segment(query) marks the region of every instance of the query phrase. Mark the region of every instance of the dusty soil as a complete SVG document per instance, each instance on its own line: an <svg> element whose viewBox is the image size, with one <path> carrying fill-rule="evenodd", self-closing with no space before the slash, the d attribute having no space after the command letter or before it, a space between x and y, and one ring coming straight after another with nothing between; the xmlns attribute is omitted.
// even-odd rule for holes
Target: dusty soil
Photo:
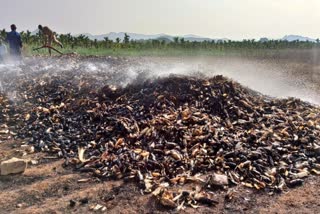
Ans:
<svg viewBox="0 0 320 214"><path fill-rule="evenodd" d="M8 135L0 135L0 161L6 160L12 157L19 157L30 161L25 172L21 175L0 176L0 213L89 213L94 212L93 208L98 204L102 205L106 207L105 213L173 213L178 212L161 207L151 195L142 195L137 187L134 183L125 183L122 181L102 181L93 177L88 173L80 173L75 171L71 168L63 167L64 161L43 153L26 154L21 147L22 142L14 140ZM179 212L184 213L320 213L320 177L313 176L306 179L304 185L293 189L288 189L283 193L271 195L262 191L256 191L240 186L231 188L229 192L222 190L215 192L216 199L219 203L216 206L210 207L203 206L197 209L188 208ZM299 69L287 69L293 74L304 75L299 72L302 68L306 71L310 71L308 78L310 83L318 82L319 65L299 64ZM295 66L288 63L279 63L278 67ZM225 196L232 192L233 198L229 201ZM192 186L185 186L181 188L192 188ZM231 70L234 65L230 65Z"/></svg>

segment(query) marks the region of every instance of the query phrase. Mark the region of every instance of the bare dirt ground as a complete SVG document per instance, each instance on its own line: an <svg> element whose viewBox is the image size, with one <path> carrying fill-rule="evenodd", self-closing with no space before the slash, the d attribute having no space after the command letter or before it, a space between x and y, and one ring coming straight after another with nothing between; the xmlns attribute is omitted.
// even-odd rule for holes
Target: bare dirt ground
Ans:
<svg viewBox="0 0 320 214"><path fill-rule="evenodd" d="M12 139L7 135L0 135L0 161L6 160L12 157L20 157L27 160L34 160L33 163L30 162L24 174L20 175L0 176L0 213L89 213L94 212L93 208L98 204L102 205L106 207L105 213L173 213L178 212L161 207L151 195L142 195L137 187L134 183L125 183L122 181L101 181L93 177L87 173L80 173L75 171L71 168L63 168L64 161L43 153L25 154L21 146L21 142ZM289 189L280 194L270 195L262 191L255 191L241 186L230 189L234 193L232 200L227 200L226 195L228 191L216 191L216 199L219 203L215 206L211 207L204 206L197 209L188 208L179 212L186 213L320 213L320 177L312 176L305 180L304 185L293 189ZM307 63L303 64L296 64L290 61L278 61L276 68L282 68L288 66L296 66L296 69L287 70L294 75L307 76L309 83L315 85L318 79L319 74L318 72L319 66L315 64L311 65ZM300 73L301 69L309 71L313 76ZM234 66L230 66L229 70Z"/></svg>

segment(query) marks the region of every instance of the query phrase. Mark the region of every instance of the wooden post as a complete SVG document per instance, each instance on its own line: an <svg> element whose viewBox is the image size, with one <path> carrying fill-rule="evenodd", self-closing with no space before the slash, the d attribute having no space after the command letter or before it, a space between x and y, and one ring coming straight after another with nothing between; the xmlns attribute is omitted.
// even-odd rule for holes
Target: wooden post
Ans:
<svg viewBox="0 0 320 214"><path fill-rule="evenodd" d="M35 51L39 50L43 48L48 48L49 49L50 57L51 55L51 49L62 55L63 55L63 53L56 49L51 46L47 45L43 45L43 46L36 48L33 49L33 51Z"/></svg>

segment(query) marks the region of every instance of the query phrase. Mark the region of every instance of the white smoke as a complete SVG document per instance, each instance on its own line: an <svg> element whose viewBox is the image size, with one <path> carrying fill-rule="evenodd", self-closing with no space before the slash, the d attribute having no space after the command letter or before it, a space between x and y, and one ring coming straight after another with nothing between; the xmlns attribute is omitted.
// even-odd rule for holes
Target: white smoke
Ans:
<svg viewBox="0 0 320 214"><path fill-rule="evenodd" d="M254 60L235 58L218 57L196 58L143 58L117 59L109 58L105 59L99 58L98 59L84 58L80 60L76 60L71 58L61 59L57 58L47 59L38 58L26 59L24 63L20 64L0 64L0 91L4 92L13 100L17 99L17 91L15 82L20 78L33 79L41 77L55 76L59 76L61 72L68 71L72 72L74 76L69 78L76 78L82 71L93 76L102 86L109 84L120 86L125 86L136 81L143 81L147 79L161 78L172 74L181 75L198 76L200 75L208 77L216 75L223 75L239 82L243 85L267 95L280 98L295 97L316 104L320 104L319 88L312 79L318 75L319 67L310 67L310 72L305 74L303 70L304 66L293 63L281 63L270 60L265 61L261 60Z"/></svg>

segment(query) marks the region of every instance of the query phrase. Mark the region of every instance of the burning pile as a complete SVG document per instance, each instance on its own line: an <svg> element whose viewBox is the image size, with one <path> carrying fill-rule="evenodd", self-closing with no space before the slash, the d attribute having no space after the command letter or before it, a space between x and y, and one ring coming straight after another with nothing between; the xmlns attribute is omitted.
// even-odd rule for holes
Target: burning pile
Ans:
<svg viewBox="0 0 320 214"><path fill-rule="evenodd" d="M294 99L279 100L265 97L221 76L217 76L207 80L190 77L173 76L131 85L124 88L117 88L110 85L99 89L94 85L95 79L83 76L75 81L69 81L73 77L62 73L58 77L22 82L20 95L34 105L33 109L22 114L20 126L19 137L29 139L29 143L35 145L38 150L53 153L66 159L66 165L74 165L79 171L89 172L102 179L113 179L136 180L143 192L154 194L163 205L174 208L189 205L195 207L200 203L212 205L216 203L210 190L240 184L251 188L268 190L272 192L302 184L302 179L311 173L320 174L320 142L319 109L307 103ZM197 183L197 188L191 191L172 192L168 187L187 183Z"/></svg>

